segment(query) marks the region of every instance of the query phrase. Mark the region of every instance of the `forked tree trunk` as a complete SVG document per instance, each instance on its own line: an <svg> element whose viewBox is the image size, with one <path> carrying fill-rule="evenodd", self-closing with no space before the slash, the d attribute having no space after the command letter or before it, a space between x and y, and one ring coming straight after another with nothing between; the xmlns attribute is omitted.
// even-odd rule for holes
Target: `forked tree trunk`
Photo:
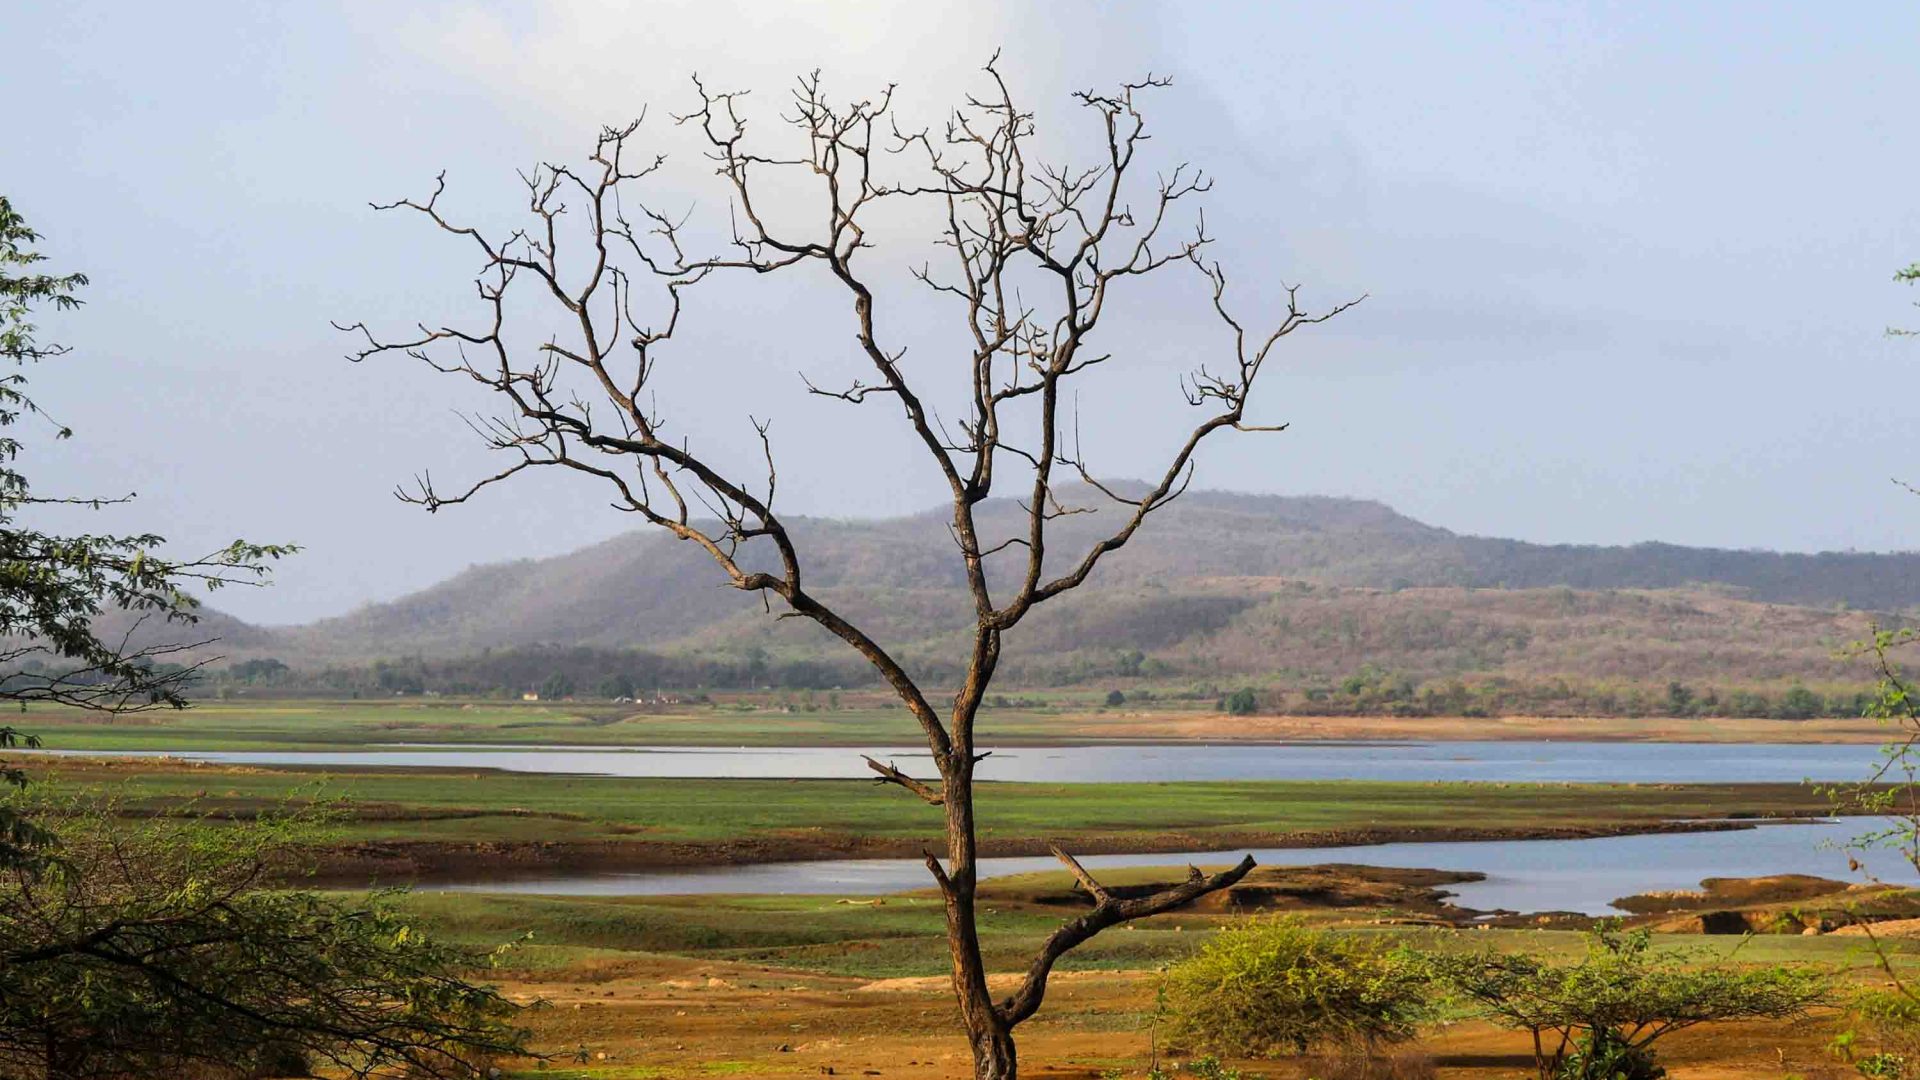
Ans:
<svg viewBox="0 0 1920 1080"><path fill-rule="evenodd" d="M977 864L971 777L973 765L969 747L961 747L942 770L949 861L940 882L945 903L954 988L974 1060L974 1080L1016 1080L1017 1061L1011 1028L996 1011L987 983L976 923Z"/></svg>
<svg viewBox="0 0 1920 1080"><path fill-rule="evenodd" d="M1016 1080L1017 1074L1016 1051L1011 1032L1003 1030L990 1030L972 1034L972 1048L974 1059L974 1080Z"/></svg>
<svg viewBox="0 0 1920 1080"><path fill-rule="evenodd" d="M1053 964L1067 952L1107 927L1177 909L1201 896L1232 886L1254 868L1251 855L1232 868L1208 875L1190 866L1186 881L1147 896L1126 899L1113 895L1070 855L1056 846L1052 849L1094 903L1087 912L1058 926L1045 940L1016 989L996 1004L988 986L976 919L977 862L972 775L977 756L972 752L972 715L964 715L954 724L961 737L936 754L943 784L939 792L869 758L869 764L885 780L903 786L944 807L948 849L945 867L929 853L925 860L943 895L954 990L973 1056L975 1080L1016 1080L1018 1067L1012 1031L1040 1007Z"/></svg>

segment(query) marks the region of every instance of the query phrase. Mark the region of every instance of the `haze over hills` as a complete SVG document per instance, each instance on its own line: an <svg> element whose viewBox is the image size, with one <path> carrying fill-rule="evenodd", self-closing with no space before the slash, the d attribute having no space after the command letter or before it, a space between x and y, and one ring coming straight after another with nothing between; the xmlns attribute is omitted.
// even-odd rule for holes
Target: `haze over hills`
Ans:
<svg viewBox="0 0 1920 1080"><path fill-rule="evenodd" d="M1795 554L1691 548L1653 543L1619 547L1549 545L1458 535L1362 500L1191 492L1152 520L1127 547L1109 556L1085 592L1037 610L1009 644L1009 673L1038 680L1094 658L1137 649L1175 670L1338 673L1368 662L1427 675L1466 672L1654 678L1824 678L1849 673L1832 650L1864 633L1873 615L1920 606L1920 554ZM231 656L274 656L299 667L406 656L447 658L533 645L735 654L757 648L779 655L845 659L837 644L808 622L768 619L759 599L730 590L698 547L643 530L561 556L475 567L409 596L303 626L257 627L219 616L201 627ZM907 659L929 664L959 648L970 609L944 511L876 521L793 520L810 587ZM1050 531L1050 569L1078 556L1119 517L1111 510L1058 519ZM995 499L980 509L985 536L1010 536L1025 519L1015 503ZM1003 578L1024 558L1017 547L994 561Z"/></svg>

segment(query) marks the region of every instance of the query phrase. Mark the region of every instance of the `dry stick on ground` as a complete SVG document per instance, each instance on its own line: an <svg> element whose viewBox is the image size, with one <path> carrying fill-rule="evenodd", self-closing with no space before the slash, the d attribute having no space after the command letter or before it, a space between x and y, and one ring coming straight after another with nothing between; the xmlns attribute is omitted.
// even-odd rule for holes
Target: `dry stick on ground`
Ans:
<svg viewBox="0 0 1920 1080"><path fill-rule="evenodd" d="M630 159L637 123L602 131L587 169L547 164L526 177L531 224L500 239L451 221L439 207L444 176L429 199L382 206L416 212L475 246L484 264L476 288L489 320L476 328L426 327L401 341L377 337L362 324L341 327L362 339L353 359L400 352L501 395L507 407L470 424L510 465L451 494L424 478L401 496L434 511L525 471L552 466L600 478L616 492L616 506L705 549L736 589L780 598L788 616L810 618L863 655L891 685L924 732L939 786L871 760L876 776L943 810L946 858L925 858L944 898L955 989L980 1078L1016 1075L1012 1029L1039 1008L1054 961L1107 926L1169 910L1240 880L1253 861L1144 897L1116 900L1062 854L1097 903L1050 936L1015 993L996 1002L989 992L976 925L975 720L1002 653L1003 637L1034 609L1082 585L1105 558L1187 488L1200 444L1219 430L1274 431L1247 421L1248 396L1280 339L1351 306L1310 315L1287 288L1284 314L1268 333L1250 333L1227 309L1225 272L1205 259L1204 217L1181 239L1166 238L1173 212L1211 184L1186 164L1138 184L1134 157L1148 136L1137 99L1166 81L1152 78L1076 97L1105 135L1102 161L1080 170L1030 160L1034 124L989 63L990 96L969 99L939 130L902 131L889 113L891 90L876 101L830 104L816 75L798 82L786 121L799 131L797 154L776 158L749 147L740 94L714 92L695 80L699 107L677 121L703 143L731 202L731 245L718 257L690 258L684 219L621 198L621 189L656 172L663 158ZM697 287L736 272L773 273L816 267L850 300L858 349L873 374L842 389L807 391L855 404L891 399L951 493L951 527L975 609L965 678L949 702L937 706L896 657L808 589L801 553L774 506L778 480L767 422L753 421L765 476L748 484L683 435L668 435L650 393L655 366ZM1231 347L1219 365L1200 365L1179 384L1187 404L1203 413L1146 492L1130 495L1098 482L1079 450L1078 421L1061 415L1075 381L1109 357L1090 343L1114 296L1164 269L1197 271ZM939 219L945 269L919 268L912 275L962 314L956 345L970 373L962 418L950 431L905 372L904 348L883 342L864 260L868 211L884 203L929 206ZM1094 510L1063 498L1060 477L1080 480L1118 508L1118 526L1056 565L1048 556L1051 522ZM509 290L553 304L568 336L522 345L507 332ZM1023 521L1010 537L982 540L975 512L1006 472L1022 490ZM814 198L810 231L775 224L772 202ZM891 183L875 173L881 162L912 171L917 180ZM642 283L656 287L651 314L635 312ZM990 576L989 559L1011 555L1013 566Z"/></svg>

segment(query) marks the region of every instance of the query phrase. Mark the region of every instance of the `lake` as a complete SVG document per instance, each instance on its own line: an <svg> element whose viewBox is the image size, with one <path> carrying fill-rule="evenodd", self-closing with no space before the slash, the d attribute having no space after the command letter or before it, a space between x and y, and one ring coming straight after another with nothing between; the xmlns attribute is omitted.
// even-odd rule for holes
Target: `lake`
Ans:
<svg viewBox="0 0 1920 1080"><path fill-rule="evenodd" d="M982 780L1067 783L1266 780L1489 781L1561 783L1740 783L1856 780L1867 776L1881 754L1877 746L1854 744L1676 743L1551 741L1305 742L1258 744L1118 744L999 747L977 770ZM1614 898L1654 890L1695 888L1704 877L1737 877L1794 872L1847 878L1846 856L1831 846L1863 830L1859 824L1824 822L1737 830L1573 840L1413 843L1334 848L1273 848L1252 852L1263 865L1294 865L1335 862L1480 871L1488 880L1455 888L1466 908L1605 913ZM907 747L635 747L390 745L350 751L148 751L129 754L226 763L324 768L482 768L515 772L648 778L867 778L862 754L897 763L909 773L933 774L926 750ZM926 868L913 859L854 859L489 882L450 887L487 891L627 895L706 893L884 894L926 887ZM1235 861L1237 852L1088 856L1093 868ZM983 875L994 876L1057 868L1050 858L983 859ZM1889 880L1909 880L1897 864L1883 869Z"/></svg>
<svg viewBox="0 0 1920 1080"><path fill-rule="evenodd" d="M1276 744L1105 744L1086 746L1024 746L999 748L977 768L978 779L1023 782L1134 782L1224 780L1323 780L1695 783L1838 781L1864 778L1879 758L1879 747L1863 744L1678 743L1542 741L1465 741L1461 742L1299 742ZM898 763L904 771L932 775L926 749L907 747L634 747L397 745L350 751L157 751L97 753L243 764L349 768L483 768L517 772L656 778L867 778L862 754Z"/></svg>
<svg viewBox="0 0 1920 1080"><path fill-rule="evenodd" d="M1259 863L1274 866L1349 863L1377 866L1479 871L1488 875L1485 881L1448 886L1463 907L1480 910L1573 911L1596 915L1614 913L1610 901L1638 892L1697 888L1706 877L1747 877L1798 871L1843 880L1864 880L1848 872L1847 854L1837 845L1871 827L1868 820L1766 825L1750 829L1567 840L1413 843L1345 847L1252 849ZM928 872L918 859L848 859L616 874L579 875L427 886L433 890L578 895L659 895L735 893L878 895L930 887ZM1079 860L1091 869L1135 866L1226 865L1248 851L1082 856ZM1061 869L1051 857L981 859L982 878ZM1868 867L1889 882L1911 883L1914 874L1898 858L1875 852Z"/></svg>

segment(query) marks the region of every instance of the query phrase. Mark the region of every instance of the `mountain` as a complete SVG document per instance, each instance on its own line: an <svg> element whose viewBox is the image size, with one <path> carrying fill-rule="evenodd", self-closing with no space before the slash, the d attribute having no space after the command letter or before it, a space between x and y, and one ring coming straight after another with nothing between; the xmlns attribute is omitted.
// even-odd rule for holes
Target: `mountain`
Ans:
<svg viewBox="0 0 1920 1080"><path fill-rule="evenodd" d="M1334 672L1377 660L1433 672L1507 670L1517 664L1537 674L1583 669L1653 677L1659 670L1740 667L1761 678L1820 673L1832 666L1832 647L1863 634L1871 611L1894 612L1920 606L1920 554L1790 554L1645 544L1617 547L1539 544L1455 534L1362 500L1192 492L1155 516L1128 546L1108 556L1084 593L1038 610L1013 641L1014 662L1027 669L1083 654L1135 650L1217 670L1282 667ZM796 655L840 656L822 630L797 620L769 620L759 600L728 589L702 550L664 534L641 531L561 556L476 567L412 595L300 627L230 626L223 649L231 655L273 655L297 666L401 656L448 657L534 645L642 648L659 652L769 650ZM958 647L971 610L944 511L883 520L800 519L790 522L811 589L906 656L932 661ZM1116 524L1118 510L1058 518L1049 533L1049 569L1058 570ZM1013 536L1025 519L1017 504L996 499L979 508L983 538ZM1023 559L1022 548L994 560L1002 586Z"/></svg>

